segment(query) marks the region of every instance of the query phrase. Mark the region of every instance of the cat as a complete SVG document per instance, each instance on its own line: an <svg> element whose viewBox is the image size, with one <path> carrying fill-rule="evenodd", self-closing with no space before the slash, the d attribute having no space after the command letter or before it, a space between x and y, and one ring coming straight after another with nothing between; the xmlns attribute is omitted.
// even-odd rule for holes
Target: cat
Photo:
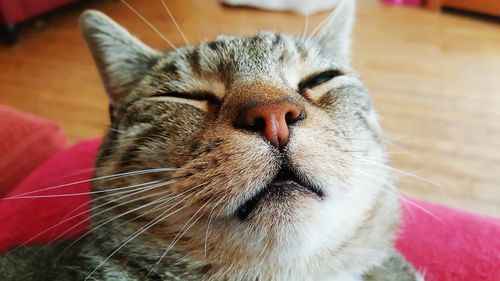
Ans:
<svg viewBox="0 0 500 281"><path fill-rule="evenodd" d="M81 29L97 65L110 101L111 126L99 152L93 188L91 231L79 240L57 243L49 247L31 247L15 251L0 259L0 280L259 280L288 281L303 280L326 281L413 281L424 279L396 250L393 243L398 231L399 219L398 195L391 179L384 150L383 135L370 96L350 63L351 32L354 19L355 1L343 1L315 33L303 37L265 31L253 36L219 36L216 40L163 52L150 48L102 13L88 10L81 17Z"/></svg>

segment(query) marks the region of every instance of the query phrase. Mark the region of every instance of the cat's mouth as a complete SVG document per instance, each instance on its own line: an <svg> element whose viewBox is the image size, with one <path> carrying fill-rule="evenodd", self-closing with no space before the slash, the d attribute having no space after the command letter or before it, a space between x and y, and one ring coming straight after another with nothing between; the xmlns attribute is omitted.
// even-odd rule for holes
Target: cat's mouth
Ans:
<svg viewBox="0 0 500 281"><path fill-rule="evenodd" d="M255 210L263 200L275 199L278 201L289 196L294 192L298 192L321 199L324 197L324 191L316 186L304 183L287 167L283 167L272 181L264 188L255 195L240 206L237 211L237 215L240 220L246 220Z"/></svg>

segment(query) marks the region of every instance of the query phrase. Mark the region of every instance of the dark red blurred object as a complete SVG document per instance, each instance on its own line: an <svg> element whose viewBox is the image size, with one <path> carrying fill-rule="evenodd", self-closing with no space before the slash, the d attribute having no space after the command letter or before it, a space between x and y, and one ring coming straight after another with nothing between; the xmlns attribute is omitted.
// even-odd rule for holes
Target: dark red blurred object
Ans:
<svg viewBox="0 0 500 281"><path fill-rule="evenodd" d="M78 1L79 0L0 0L0 15L1 23L5 25L14 25L33 17L57 8L62 6L66 4Z"/></svg>
<svg viewBox="0 0 500 281"><path fill-rule="evenodd" d="M73 2L77 2L79 0L0 0L0 24L2 36L6 42L10 44L14 42L16 38L15 33L15 26L20 23L47 12Z"/></svg>
<svg viewBox="0 0 500 281"><path fill-rule="evenodd" d="M52 241L78 237L88 230L89 224L90 181L94 168L94 162L100 141L95 140L80 143L56 154L43 164L9 193L5 199L0 199L0 254L23 244L35 245L44 244ZM411 199L401 198L403 217L403 226L396 246L418 270L424 274L426 281L500 281L500 219L471 214L441 206ZM29 196L39 196L33 199ZM63 185L76 182L77 184ZM63 195L56 197L50 195Z"/></svg>

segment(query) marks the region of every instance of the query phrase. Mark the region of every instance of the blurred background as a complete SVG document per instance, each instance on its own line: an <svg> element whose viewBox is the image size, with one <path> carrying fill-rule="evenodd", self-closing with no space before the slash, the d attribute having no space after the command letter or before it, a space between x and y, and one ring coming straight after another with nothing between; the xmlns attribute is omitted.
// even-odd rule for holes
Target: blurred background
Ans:
<svg viewBox="0 0 500 281"><path fill-rule="evenodd" d="M500 217L500 0L462 1L458 0L394 1L359 0L353 47L353 63L373 95L386 134L392 166L405 172L398 179L398 185L405 195L419 198L474 212ZM4 44L0 45L0 104L42 117L60 125L70 144L86 139L102 137L108 124L108 104L97 71L78 29L78 17L83 10L91 8L103 11L145 42L158 49L169 49L164 41L146 24L124 4L117 0L96 1L56 0L0 0L0 19ZM274 30L301 35L306 25L306 17L297 13L264 11L258 9L221 5L217 0L166 0L167 5L184 33L191 42L214 39L218 34L250 34L264 30ZM159 0L128 0L127 2L176 45L183 45L183 40ZM324 11L308 17L307 31L311 32L329 12Z"/></svg>

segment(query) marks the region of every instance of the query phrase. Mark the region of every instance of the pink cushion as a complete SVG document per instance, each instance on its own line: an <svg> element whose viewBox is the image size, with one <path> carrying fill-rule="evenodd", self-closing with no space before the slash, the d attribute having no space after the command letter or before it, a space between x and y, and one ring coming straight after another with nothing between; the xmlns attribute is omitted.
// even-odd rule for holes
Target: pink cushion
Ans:
<svg viewBox="0 0 500 281"><path fill-rule="evenodd" d="M89 180L92 176L96 152L100 144L100 141L85 141L58 153L50 158L26 178L0 201L0 253L22 244L26 243L30 245L42 244L52 240L76 237L90 227L87 221L90 184ZM42 198L47 195L82 194L82 195L60 197ZM64 186L67 183L81 182L82 183ZM15 199L17 195L25 199ZM65 232L71 228L71 232ZM40 198L30 198L35 196Z"/></svg>
<svg viewBox="0 0 500 281"><path fill-rule="evenodd" d="M500 220L466 213L441 206L415 200L406 199L401 202L404 216L403 230L397 243L398 248L425 276L427 281L500 281ZM82 234L88 227L88 194L54 198L22 199L11 199L17 195L34 196L60 194L75 194L88 192L90 188L89 182L59 187L30 194L26 193L65 183L88 180L92 175L95 157L100 141L95 140L80 143L55 155L37 169L11 192L6 199L0 201L0 224L3 228L0 232L0 254L21 244L41 244L58 239L75 237ZM51 228L64 220L65 222Z"/></svg>
<svg viewBox="0 0 500 281"><path fill-rule="evenodd" d="M57 125L48 121L11 108L0 105L0 171L2 171L0 178L0 196L6 193L33 170L50 156L64 147L65 139L61 130Z"/></svg>
<svg viewBox="0 0 500 281"><path fill-rule="evenodd" d="M400 238L397 242L397 247L421 272L425 274L426 280L445 281L500 281L500 219L471 214L442 206L414 200L408 201L401 201L404 217L403 231Z"/></svg>

